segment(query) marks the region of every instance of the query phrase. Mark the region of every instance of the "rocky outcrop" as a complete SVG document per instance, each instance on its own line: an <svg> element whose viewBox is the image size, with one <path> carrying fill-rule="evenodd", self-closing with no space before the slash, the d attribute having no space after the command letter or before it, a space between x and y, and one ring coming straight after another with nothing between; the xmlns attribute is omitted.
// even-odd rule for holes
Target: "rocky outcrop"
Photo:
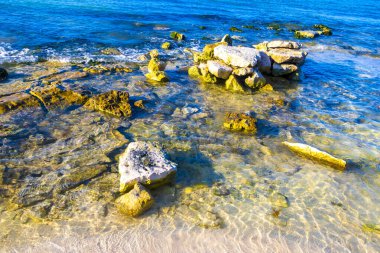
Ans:
<svg viewBox="0 0 380 253"><path fill-rule="evenodd" d="M8 75L8 73L4 68L0 68L0 82L1 82L7 79Z"/></svg>
<svg viewBox="0 0 380 253"><path fill-rule="evenodd" d="M294 36L299 39L312 39L317 37L322 33L318 31L308 30L304 30L302 31L296 31L294 32Z"/></svg>
<svg viewBox="0 0 380 253"><path fill-rule="evenodd" d="M266 92L274 89L267 81L263 74L274 77L285 77L292 80L295 80L302 75L295 75L293 79L293 73L299 73L301 65L304 63L307 53L301 50L301 44L295 42L278 40L260 43L253 48L243 47L236 47L230 46L227 35L221 42L206 45L201 53L197 51L193 53L195 65L189 68L188 72L189 76L207 83L216 84L224 84L226 89L234 92L245 93L249 93L261 90L266 85Z"/></svg>
<svg viewBox="0 0 380 253"><path fill-rule="evenodd" d="M171 43L169 42L164 42L161 46L161 48L167 50L171 49Z"/></svg>
<svg viewBox="0 0 380 253"><path fill-rule="evenodd" d="M132 114L131 107L129 101L129 93L125 91L119 91L113 90L108 92L95 96L91 98L86 102L84 106L89 109L98 111L106 113L112 115L116 117L130 117Z"/></svg>
<svg viewBox="0 0 380 253"><path fill-rule="evenodd" d="M166 155L159 146L158 144L154 143L138 141L140 142L133 142L129 144L126 150L121 156L119 160L120 187L120 191L124 192L132 188L137 182L151 188L170 182L173 176L175 175L177 168L176 164L168 160Z"/></svg>
<svg viewBox="0 0 380 253"><path fill-rule="evenodd" d="M105 65L100 64L92 66L83 68L83 71L88 73L91 74L100 74L117 72L118 73L129 73L133 71L132 69L126 66L122 65L115 65L109 64Z"/></svg>
<svg viewBox="0 0 380 253"><path fill-rule="evenodd" d="M226 113L224 123L224 127L230 130L245 131L249 132L256 133L256 119L253 117L244 113Z"/></svg>
<svg viewBox="0 0 380 253"><path fill-rule="evenodd" d="M147 79L152 80L158 82L165 82L169 81L169 79L164 71L167 64L159 60L159 55L158 50L153 50L149 52L151 59L148 64L148 73L146 74L145 75Z"/></svg>
<svg viewBox="0 0 380 253"><path fill-rule="evenodd" d="M117 208L121 213L134 217L136 217L140 215L144 212L151 208L154 202L153 198L149 191L142 185L136 182L132 190L116 199L115 204Z"/></svg>
<svg viewBox="0 0 380 253"><path fill-rule="evenodd" d="M102 50L101 49L101 53L105 55L120 55L122 54L119 49L115 48L106 48Z"/></svg>
<svg viewBox="0 0 380 253"><path fill-rule="evenodd" d="M343 160L335 157L323 151L317 149L308 145L300 143L296 143L284 142L282 143L289 148L289 149L297 154L312 160L332 167L339 170L345 170L346 166L346 161Z"/></svg>
<svg viewBox="0 0 380 253"><path fill-rule="evenodd" d="M43 79L42 78L42 83L47 84L57 84L61 82L69 80L73 80L86 77L87 75L87 73L86 72L74 71L70 71L68 72L67 72L56 74L51 75Z"/></svg>
<svg viewBox="0 0 380 253"><path fill-rule="evenodd" d="M177 32L173 31L175 32L171 32L170 35L171 38L178 41L181 41L185 39L185 35L181 33Z"/></svg>
<svg viewBox="0 0 380 253"><path fill-rule="evenodd" d="M332 29L329 27L325 25L321 24L316 24L312 27L314 28L322 32L321 33L321 34L329 36L332 35Z"/></svg>

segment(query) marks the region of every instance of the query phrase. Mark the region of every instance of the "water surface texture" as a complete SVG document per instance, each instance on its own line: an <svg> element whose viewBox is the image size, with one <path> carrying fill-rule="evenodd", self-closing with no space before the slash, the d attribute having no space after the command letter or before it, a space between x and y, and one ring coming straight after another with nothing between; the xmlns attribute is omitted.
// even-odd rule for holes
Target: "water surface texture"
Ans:
<svg viewBox="0 0 380 253"><path fill-rule="evenodd" d="M135 111L130 119L118 119L73 105L66 108L28 107L8 112L0 116L0 252L296 252L380 252L380 231L368 228L380 224L380 3L376 0L310 0L226 1L158 0L154 1L118 0L1 0L0 5L0 66L8 70L9 78L0 84L0 97L30 89L41 84L40 78L55 73L80 70L94 62L125 64L134 72L98 75L62 82L62 86L97 94L112 90L129 91L132 101L144 99L147 110ZM281 39L299 41L309 54L302 68L305 77L300 81L285 85L276 85L272 93L237 94L190 79L185 68L192 65L192 58L186 49L201 50L204 45L220 40L226 32L234 36L234 45L251 46L266 40ZM139 218L131 218L118 213L113 203L118 191L117 160L129 143L136 140L157 141L162 144L172 160L179 165L175 183L153 190L156 201L152 209ZM301 142L321 149L347 161L347 169L342 172L295 155L282 145L283 141ZM146 63L138 58L156 47L166 62L170 82L164 85L154 85L146 80L143 73ZM256 114L258 131L255 135L223 130L223 117L226 112L250 112ZM319 22L333 28L333 36L321 36L312 40L294 39L293 30L308 29ZM102 172L74 186L66 186L57 194L50 194L58 186L51 184L60 177L82 175L95 168ZM14 203L26 190L39 195L38 199L26 207L19 208ZM171 41L169 35L172 30L184 33L188 39L181 42ZM98 52L109 47L120 49L121 55L105 55ZM160 50L162 42L173 42L173 50ZM286 195L288 208L276 202L276 197L283 200ZM242 33L228 31L231 26L242 28ZM267 29L274 24L279 25L279 30Z"/></svg>

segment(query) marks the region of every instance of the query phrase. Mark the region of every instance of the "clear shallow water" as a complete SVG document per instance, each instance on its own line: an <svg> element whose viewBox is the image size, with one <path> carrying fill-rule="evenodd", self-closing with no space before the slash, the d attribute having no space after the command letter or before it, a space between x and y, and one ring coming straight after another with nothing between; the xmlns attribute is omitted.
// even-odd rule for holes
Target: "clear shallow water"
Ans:
<svg viewBox="0 0 380 253"><path fill-rule="evenodd" d="M47 112L40 109L32 108L1 115L0 124L13 130L12 134L1 134L1 164L22 175L18 178L10 172L10 181L2 187L0 243L2 251L109 251L148 250L183 252L253 252L378 252L380 248L379 234L362 231L362 224L380 224L379 123L380 33L377 1L270 1L254 3L250 1L175 1L4 1L0 3L0 63L9 69L10 79L0 85L0 96L24 89L33 72L49 69L45 63L36 63L40 58L64 62L57 70L75 69L69 62L83 63L93 59L111 62L138 62L137 56L168 40L169 31L183 31L189 39L176 45L174 50L162 53L168 63L168 73L172 81L165 86L155 87L145 82L142 72L136 66L134 73L94 76L83 80L66 82L69 87L84 87L98 94L111 89L128 90L133 99L142 98L148 101L149 111L137 113L131 120L118 120L79 108ZM286 27L309 27L315 23L323 23L333 28L333 36L302 42L309 54L303 69L305 78L297 84L275 87L276 92L269 94L244 95L234 94L190 80L181 68L192 64L184 52L185 47L197 49L222 37L231 26L253 25L261 30L244 29L237 35L245 38L234 43L247 46L274 38L293 39L292 34ZM127 146L111 136L114 129L118 129L130 140L159 140L179 166L176 186L162 188L154 192L157 201L153 209L138 219L124 218L113 208L111 193L117 191L116 156ZM57 170L99 164L107 164L109 172L60 196L67 205L59 208L61 201L54 199L54 206L45 220L36 222L25 220L27 210L8 211L8 201L17 186L22 185L29 176L46 175ZM329 152L349 161L348 171L342 173L294 156L279 143L284 140L303 142ZM254 111L259 119L257 136L228 132L221 128L225 111ZM283 193L289 200L289 207L282 209L277 218L270 198L272 192ZM176 108L194 107L208 116L200 119L175 113ZM216 182L221 182L233 193L223 197L213 195ZM122 56L104 56L97 53L110 45L122 50ZM212 220L224 223L220 229L204 229L199 226ZM265 28L274 21L283 25L284 29L278 32ZM211 213L217 216L202 220ZM185 188L193 187L190 195Z"/></svg>

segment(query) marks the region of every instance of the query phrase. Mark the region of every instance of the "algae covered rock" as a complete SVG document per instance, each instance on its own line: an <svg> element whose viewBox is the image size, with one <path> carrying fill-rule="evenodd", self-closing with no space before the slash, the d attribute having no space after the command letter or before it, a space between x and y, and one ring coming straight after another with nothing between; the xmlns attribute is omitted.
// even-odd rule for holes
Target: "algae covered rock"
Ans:
<svg viewBox="0 0 380 253"><path fill-rule="evenodd" d="M132 190L116 199L115 204L118 210L122 213L133 217L137 217L146 211L151 208L154 203L154 199L150 193L142 184L136 183Z"/></svg>
<svg viewBox="0 0 380 253"><path fill-rule="evenodd" d="M87 96L75 91L69 90L64 89L58 86L54 86L41 87L37 87L31 90L29 93L39 99L41 103L45 106L46 109L63 108L75 104L79 105L83 104L87 101L88 97Z"/></svg>
<svg viewBox="0 0 380 253"><path fill-rule="evenodd" d="M253 68L249 67L245 68L235 68L232 73L237 76L245 76L253 74L254 70Z"/></svg>
<svg viewBox="0 0 380 253"><path fill-rule="evenodd" d="M256 133L256 119L253 117L247 114L243 113L226 113L224 123L224 127L231 130L244 131L255 133Z"/></svg>
<svg viewBox="0 0 380 253"><path fill-rule="evenodd" d="M303 31L295 31L294 34L295 37L300 39L304 39L304 38L308 39L312 39L319 36L321 34L317 31L309 30L305 30Z"/></svg>
<svg viewBox="0 0 380 253"><path fill-rule="evenodd" d="M188 70L188 75L193 78L199 78L201 77L201 73L199 68L197 67L199 66L191 66Z"/></svg>
<svg viewBox="0 0 380 253"><path fill-rule="evenodd" d="M168 160L166 155L159 145L155 143L138 141L139 142L133 142L129 144L126 150L121 156L119 160L120 187L120 191L124 192L131 188L137 182L149 187L155 187L170 182L176 172L177 168L176 164Z"/></svg>
<svg viewBox="0 0 380 253"><path fill-rule="evenodd" d="M91 110L94 110L106 113L112 115L116 117L130 117L132 114L131 107L129 101L129 93L125 91L121 91L111 90L111 91L95 96L91 98L85 103L85 107Z"/></svg>
<svg viewBox="0 0 380 253"><path fill-rule="evenodd" d="M164 71L166 66L166 64L165 63L160 61L157 59L154 58L150 60L148 64L148 70L149 72Z"/></svg>
<svg viewBox="0 0 380 253"><path fill-rule="evenodd" d="M169 42L164 42L161 46L162 49L169 50L171 47L171 43Z"/></svg>
<svg viewBox="0 0 380 253"><path fill-rule="evenodd" d="M312 27L314 28L320 31L321 31L322 34L325 35L329 36L332 35L332 29L329 27L325 25L321 24L316 24Z"/></svg>
<svg viewBox="0 0 380 253"><path fill-rule="evenodd" d="M170 33L170 37L175 40L180 41L185 39L185 35L181 33L175 32L176 31Z"/></svg>
<svg viewBox="0 0 380 253"><path fill-rule="evenodd" d="M245 84L249 87L253 89L258 89L262 87L266 84L266 80L264 76L257 70L255 69L252 74L252 76L247 77L245 80Z"/></svg>
<svg viewBox="0 0 380 253"><path fill-rule="evenodd" d="M232 68L222 62L218 61L214 61L209 60L207 63L208 71L212 74L218 78L224 79L228 79L228 78L232 72Z"/></svg>
<svg viewBox="0 0 380 253"><path fill-rule="evenodd" d="M147 79L152 80L158 82L168 82L169 80L169 79L165 72L163 71L153 71L155 72L150 72L146 74L145 75Z"/></svg>
<svg viewBox="0 0 380 253"><path fill-rule="evenodd" d="M101 53L105 55L121 55L121 53L119 49L115 48L106 48L102 50L101 49Z"/></svg>
<svg viewBox="0 0 380 253"><path fill-rule="evenodd" d="M236 27L231 27L229 30L232 32L242 32L242 30Z"/></svg>
<svg viewBox="0 0 380 253"><path fill-rule="evenodd" d="M230 75L230 77L226 80L225 84L225 88L234 92L238 92L241 93L246 92L246 90L244 86L240 80L234 75Z"/></svg>
<svg viewBox="0 0 380 253"><path fill-rule="evenodd" d="M249 67L253 67L257 65L257 64L260 60L260 54L258 50L253 48L243 47L237 47L220 45L214 48L214 56L222 60L228 65L235 67L242 67L240 68Z"/></svg>
<svg viewBox="0 0 380 253"><path fill-rule="evenodd" d="M150 55L151 59L158 59L159 57L159 51L156 49L151 50L149 53L149 57Z"/></svg>
<svg viewBox="0 0 380 253"><path fill-rule="evenodd" d="M0 97L0 114L19 108L30 107L35 107L39 106L39 102L36 98L29 94L22 92L18 93L13 94Z"/></svg>
<svg viewBox="0 0 380 253"><path fill-rule="evenodd" d="M289 148L289 149L297 154L307 158L323 164L328 165L336 169L341 170L345 170L346 166L346 161L343 160L335 157L323 151L317 149L308 145L300 143L296 143L284 142L282 143Z"/></svg>
<svg viewBox="0 0 380 253"><path fill-rule="evenodd" d="M0 68L0 82L6 80L8 76L8 73L4 68Z"/></svg>

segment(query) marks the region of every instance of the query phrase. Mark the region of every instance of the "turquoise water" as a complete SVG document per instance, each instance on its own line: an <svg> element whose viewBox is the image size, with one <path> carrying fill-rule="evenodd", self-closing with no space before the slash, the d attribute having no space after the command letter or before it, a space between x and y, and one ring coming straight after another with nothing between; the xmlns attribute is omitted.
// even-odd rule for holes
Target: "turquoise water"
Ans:
<svg viewBox="0 0 380 253"><path fill-rule="evenodd" d="M0 252L25 251L43 252L62 251L103 252L107 251L210 252L380 252L379 233L362 230L364 224L380 224L380 25L380 4L377 0L337 1L322 0L236 1L147 1L97 0L37 1L6 0L0 2L0 66L8 69L9 79L0 84L0 96L28 89L46 72L77 70L93 60L109 63L126 63L135 71L127 74L99 75L65 83L69 87L86 89L96 94L113 89L128 91L134 100L144 98L149 110L126 120L113 119L78 107L47 112L39 108L29 108L0 115L0 165L7 168L8 177L0 187L0 246ZM308 29L318 22L333 28L333 35L300 41L309 55L303 67L304 79L287 86L277 86L272 94L241 95L203 85L189 78L183 69L192 64L192 59L185 52L185 47L200 51L205 44L216 42L226 33L236 36L233 43L248 46L267 40L282 39L299 41L293 37L292 29ZM161 141L179 168L175 186L168 186L153 192L157 204L140 219L124 218L114 209L112 196L118 189L117 156L126 146L110 134L116 128L129 140ZM28 179L101 163L107 166L107 173L52 200L53 206L45 218L36 222L26 219L30 209L12 210L8 204ZM146 82L143 72L145 63L140 62L138 57L168 41L171 30L186 34L187 40L174 43L173 50L159 52L168 63L167 70L171 82L164 86L153 86ZM295 156L280 144L285 140L307 143L348 161L348 169L342 173ZM221 128L225 111L254 111L259 119L257 136L228 132ZM270 199L272 191L287 195L290 204L276 218ZM212 194L219 182L230 189L231 195L223 197ZM177 112L184 108L191 108L207 115L198 119ZM98 51L108 47L117 47L123 54L115 56L104 56ZM216 229L205 229L202 222L222 221L223 225ZM230 33L231 26L242 28L242 33ZM281 27L278 31L267 28L274 23ZM193 211L188 203L201 207ZM48 62L60 63L53 68ZM211 214L218 218L204 218Z"/></svg>

